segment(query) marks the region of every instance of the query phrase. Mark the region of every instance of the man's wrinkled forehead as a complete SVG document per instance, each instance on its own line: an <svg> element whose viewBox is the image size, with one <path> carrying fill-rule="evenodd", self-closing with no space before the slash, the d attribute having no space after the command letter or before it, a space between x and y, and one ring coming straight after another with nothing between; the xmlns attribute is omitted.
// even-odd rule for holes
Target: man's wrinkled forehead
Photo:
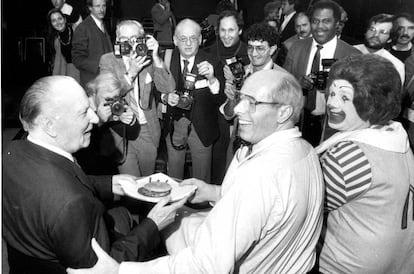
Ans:
<svg viewBox="0 0 414 274"><path fill-rule="evenodd" d="M201 30L200 26L196 23L192 21L184 21L186 22L182 22L177 25L175 33L176 36L184 35L189 36L197 36L201 35Z"/></svg>

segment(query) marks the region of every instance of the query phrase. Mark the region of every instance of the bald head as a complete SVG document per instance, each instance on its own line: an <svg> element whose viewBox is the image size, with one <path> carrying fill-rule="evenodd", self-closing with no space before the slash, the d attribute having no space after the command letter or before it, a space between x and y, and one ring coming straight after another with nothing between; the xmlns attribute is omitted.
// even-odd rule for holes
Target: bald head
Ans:
<svg viewBox="0 0 414 274"><path fill-rule="evenodd" d="M289 119L294 125L298 120L304 104L304 99L301 88L295 77L283 69L278 69L276 70L262 70L255 73L248 77L243 85L242 92L245 92L255 98L260 98L260 101L273 102L278 102L284 105L288 105L292 107L292 114Z"/></svg>
<svg viewBox="0 0 414 274"><path fill-rule="evenodd" d="M36 121L39 116L40 115L49 113L59 105L59 102L64 101L66 97L71 97L72 91L81 90L82 89L73 78L65 76L47 76L39 79L29 88L22 99L20 106L20 119L25 129L28 130L32 129L36 125ZM75 89L71 88L75 87Z"/></svg>
<svg viewBox="0 0 414 274"><path fill-rule="evenodd" d="M199 47L202 41L201 30L200 26L194 21L190 19L184 19L179 22L176 28L175 33L173 39L175 45L178 49L182 57L188 59L196 55L198 52Z"/></svg>

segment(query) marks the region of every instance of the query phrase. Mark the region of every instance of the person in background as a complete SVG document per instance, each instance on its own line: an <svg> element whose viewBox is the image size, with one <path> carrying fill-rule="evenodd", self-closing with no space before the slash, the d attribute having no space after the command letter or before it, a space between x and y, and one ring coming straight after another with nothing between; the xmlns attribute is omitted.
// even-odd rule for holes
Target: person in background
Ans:
<svg viewBox="0 0 414 274"><path fill-rule="evenodd" d="M172 75L163 63L158 54L159 43L151 35L145 35L143 26L138 22L134 20L123 20L118 23L116 30L116 39L117 43L126 43L134 49L128 52L121 52L119 57L112 52L103 55L99 63L100 73L110 72L117 76L120 80L125 91L123 94L125 101L133 112L140 129L138 135L133 138L128 140L125 159L118 167L119 172L130 174L137 176L147 176L153 174L154 172L161 131L154 97L159 96L158 92L164 93L173 92L175 88L175 82ZM123 135L118 133L112 132L116 147L121 152L124 150L125 140ZM143 38L147 39L141 43L145 43L147 50L146 54L137 52L138 44L138 40Z"/></svg>
<svg viewBox="0 0 414 274"><path fill-rule="evenodd" d="M173 41L172 39L176 23L175 17L171 9L169 0L158 0L151 9L151 13L154 26L154 36L157 40L163 46L171 46Z"/></svg>
<svg viewBox="0 0 414 274"><path fill-rule="evenodd" d="M279 70L283 71L285 70L273 62L272 56L277 49L278 37L275 29L264 23L257 23L249 27L246 32L247 42L247 52L249 59L249 64L244 66L244 75L242 75L242 82L251 75L256 72L263 70ZM239 126L236 115L234 111L234 106L238 103L239 87L236 86L235 77L230 69L228 65L226 65L223 70L226 81L224 91L227 97L225 103L220 107L220 111L224 118L230 121L233 121L234 126L233 127L229 145L227 151L227 162L229 165L233 157L234 153L241 143L240 137L238 133L238 126Z"/></svg>
<svg viewBox="0 0 414 274"><path fill-rule="evenodd" d="M73 30L67 23L66 18L60 9L53 9L48 12L47 18L49 25L48 37L50 48L52 52L52 63L53 61L52 70L52 75L64 75L73 77L78 83L80 80L79 72L76 68L72 62L72 57L71 53L72 45Z"/></svg>
<svg viewBox="0 0 414 274"><path fill-rule="evenodd" d="M342 40L351 45L352 45L360 44L361 43L357 40L349 36L347 36L343 34L343 30L348 20L348 15L345 9L341 6L340 5L341 13L340 20L337 27L337 37Z"/></svg>
<svg viewBox="0 0 414 274"><path fill-rule="evenodd" d="M295 78L288 73L278 70L262 70L250 76L242 87L240 101L235 110L240 121L240 135L251 144L238 150L227 172L222 186L211 185L196 179L185 180L182 184L193 184L198 187L193 202L209 201L214 204L213 210L205 214L200 213L184 217L178 230L167 239L166 244L170 255L145 263L125 262L119 264L102 251L93 240L92 245L98 256L98 263L91 269L68 269L68 274L121 274L144 273L305 273L309 272L317 259L315 249L322 225L323 199L324 194L323 179L317 155L311 145L301 138L299 130L294 126L299 118L304 101L301 88Z"/></svg>
<svg viewBox="0 0 414 274"><path fill-rule="evenodd" d="M80 13L77 8L70 4L66 3L66 0L51 0L51 2L54 7L54 8L58 9L66 16L67 22L72 28L74 31L78 25L82 22L82 18Z"/></svg>
<svg viewBox="0 0 414 274"><path fill-rule="evenodd" d="M219 38L214 44L204 50L212 55L217 57L221 65L221 69L228 64L226 60L233 58L233 57L244 66L250 63L247 52L247 45L240 38L243 28L243 20L241 16L237 11L230 10L226 10L220 13L219 18L218 32ZM214 184L221 184L224 177L227 165L226 157L230 139L230 124L222 115L218 115L218 122L220 129L220 135L216 142L213 145L211 175L211 182Z"/></svg>
<svg viewBox="0 0 414 274"><path fill-rule="evenodd" d="M282 43L289 38L294 35L295 35L295 24L293 19L297 11L297 6L300 2L297 0L282 0L281 4L282 12L283 16L280 25L279 32L280 36L280 40Z"/></svg>
<svg viewBox="0 0 414 274"><path fill-rule="evenodd" d="M365 40L364 44L360 44L353 46L364 54L373 53L383 57L390 61L393 64L400 75L401 83L404 84L405 75L404 64L387 50L385 48L387 44L391 42L391 32L393 25L393 15L387 14L379 14L370 18L367 29L365 33Z"/></svg>
<svg viewBox="0 0 414 274"><path fill-rule="evenodd" d="M401 13L394 16L393 26L393 30L391 31L394 36L392 40L392 44L390 50L390 52L402 62L404 63L407 58L414 53L413 45L414 33L414 15L410 13L406 12L405 13Z"/></svg>
<svg viewBox="0 0 414 274"><path fill-rule="evenodd" d="M87 267L96 263L96 258L89 244L92 237L96 238L103 248L119 261L128 260L143 260L151 258L156 255L161 241L160 231L174 220L176 210L184 204L186 198L167 206L168 198L160 201L138 225L134 223L126 208L115 206L114 200L125 194L123 186L134 187L137 178L129 175L99 176L89 176L84 173L73 156L74 153L89 146L93 125L99 121L83 89L73 78L65 76L49 76L37 80L24 95L21 103L19 116L24 129L28 134L27 139L13 141L3 152L3 202L3 236L7 244L11 273L47 273L56 274L65 273L66 267Z"/></svg>
<svg viewBox="0 0 414 274"><path fill-rule="evenodd" d="M347 57L334 64L329 74L328 120L329 126L340 131L315 148L321 156L321 161L326 187L326 205L325 209L328 213L322 248L319 261L319 272L324 273L412 273L414 266L414 223L412 217L414 213L414 157L409 145L407 134L399 122L392 121L399 115L401 107L401 80L395 68L387 59L374 54Z"/></svg>
<svg viewBox="0 0 414 274"><path fill-rule="evenodd" d="M264 6L263 10L264 14L264 22L266 22L273 27L278 31L281 23L280 21L281 19L281 11L282 13L281 6L281 1L279 0L275 0L273 1L267 2Z"/></svg>
<svg viewBox="0 0 414 274"><path fill-rule="evenodd" d="M102 55L109 52L112 52L113 47L110 36L105 27L103 22L106 12L106 0L87 0L87 4L90 12L90 14L78 27L74 33L72 44L72 59L75 66L80 72L80 84L85 88L87 83L98 75L99 71L99 62Z"/></svg>
<svg viewBox="0 0 414 274"><path fill-rule="evenodd" d="M304 12L300 12L295 14L294 21L295 30L296 34L283 42L283 44L287 50L289 50L293 43L297 41L297 40L304 39L310 37L311 37L312 33L311 32L311 26L310 21L308 15Z"/></svg>

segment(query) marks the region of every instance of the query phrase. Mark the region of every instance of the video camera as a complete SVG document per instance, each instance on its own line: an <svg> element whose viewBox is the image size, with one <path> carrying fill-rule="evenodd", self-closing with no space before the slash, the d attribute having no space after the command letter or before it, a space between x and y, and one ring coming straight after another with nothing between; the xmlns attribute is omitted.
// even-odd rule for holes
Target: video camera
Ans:
<svg viewBox="0 0 414 274"><path fill-rule="evenodd" d="M183 86L183 90L178 90L177 93L179 95L179 99L178 103L176 107L186 110L190 110L192 106L193 100L194 102L193 92L195 88L196 77L197 75L190 73L187 72L183 77L184 84Z"/></svg>
<svg viewBox="0 0 414 274"><path fill-rule="evenodd" d="M126 56L131 54L136 53L137 56L146 56L150 58L151 58L152 53L151 52L148 48L146 44L147 39L144 35L144 37L132 37L127 41L119 42L121 41L116 41L114 45L114 53L117 58L121 58L122 56Z"/></svg>
<svg viewBox="0 0 414 274"><path fill-rule="evenodd" d="M105 102L104 106L110 106L111 110L113 116L120 116L125 112L126 108L127 104L128 105L123 96L116 96L112 98L106 98L106 104Z"/></svg>
<svg viewBox="0 0 414 274"><path fill-rule="evenodd" d="M233 58L226 59L226 63L229 67L234 77L233 82L237 90L240 90L242 86L244 79L244 73L245 75L244 67L241 61L236 58L237 57L231 57Z"/></svg>
<svg viewBox="0 0 414 274"><path fill-rule="evenodd" d="M327 80L331 66L335 63L337 59L322 59L322 64L323 70L312 74L311 77L313 81L313 86L318 90L325 90L327 82Z"/></svg>

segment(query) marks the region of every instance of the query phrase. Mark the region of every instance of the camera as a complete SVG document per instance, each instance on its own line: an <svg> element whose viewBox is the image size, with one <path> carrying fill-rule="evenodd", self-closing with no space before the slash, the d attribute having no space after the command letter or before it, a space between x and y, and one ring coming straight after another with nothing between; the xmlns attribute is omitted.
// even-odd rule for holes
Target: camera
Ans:
<svg viewBox="0 0 414 274"><path fill-rule="evenodd" d="M242 62L235 57L231 57L233 58L226 59L226 63L229 67L234 77L234 78L233 82L237 90L240 90L242 86L244 78L243 80L243 78L245 73L243 64L242 63Z"/></svg>
<svg viewBox="0 0 414 274"><path fill-rule="evenodd" d="M325 90L327 82L327 80L331 66L335 63L336 59L322 59L322 64L323 70L312 74L311 77L313 81L314 88L316 88L318 90Z"/></svg>
<svg viewBox="0 0 414 274"><path fill-rule="evenodd" d="M216 35L215 29L213 25L210 24L206 18L200 23L201 31L202 38L204 42L202 43L207 44L215 39Z"/></svg>
<svg viewBox="0 0 414 274"><path fill-rule="evenodd" d="M147 37L132 37L127 41L116 41L114 45L114 53L117 58L121 58L123 56L128 56L134 53L136 53L138 57L139 56L144 56L151 57L152 52L148 48L146 44L147 39L145 38Z"/></svg>
<svg viewBox="0 0 414 274"><path fill-rule="evenodd" d="M194 88L195 90L196 75L191 73L186 73L186 74L182 76L184 81L183 90L177 91L178 96L179 94L179 99L178 103L176 107L186 110L190 110L192 106L193 100L194 102L193 94Z"/></svg>
<svg viewBox="0 0 414 274"><path fill-rule="evenodd" d="M125 111L127 105L128 105L124 98L121 96L116 96L112 98L106 98L106 104L105 102L104 106L110 106L111 110L113 116L121 116Z"/></svg>

